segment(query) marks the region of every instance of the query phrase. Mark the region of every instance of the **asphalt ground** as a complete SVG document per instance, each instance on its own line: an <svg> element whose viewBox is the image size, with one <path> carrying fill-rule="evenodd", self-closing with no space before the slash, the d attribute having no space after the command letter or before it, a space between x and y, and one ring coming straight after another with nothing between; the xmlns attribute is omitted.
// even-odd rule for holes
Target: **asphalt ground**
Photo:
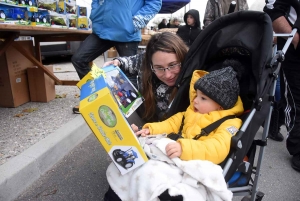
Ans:
<svg viewBox="0 0 300 201"><path fill-rule="evenodd" d="M93 134L91 134L81 143L77 146L57 164L14 201L42 200L42 201L75 200L102 200L108 186L105 174L107 166L110 162L106 153ZM296 201L300 200L299 181L300 177L300 173L291 168L290 163L291 157L286 150L284 142L278 142L269 140L265 150L260 175L258 178L258 190L265 193L263 201ZM242 197L234 197L234 201L242 200ZM261 130L257 133L257 137L261 137ZM284 134L286 137L286 130Z"/></svg>

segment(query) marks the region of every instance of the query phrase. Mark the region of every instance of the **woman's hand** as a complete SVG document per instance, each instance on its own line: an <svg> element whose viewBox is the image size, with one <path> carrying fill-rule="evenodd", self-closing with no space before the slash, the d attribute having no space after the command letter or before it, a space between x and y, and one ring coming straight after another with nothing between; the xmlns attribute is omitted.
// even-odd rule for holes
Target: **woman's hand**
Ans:
<svg viewBox="0 0 300 201"><path fill-rule="evenodd" d="M167 156L171 159L176 157L180 157L182 153L182 151L181 144L177 142L172 142L168 144L167 144L166 148L166 152Z"/></svg>
<svg viewBox="0 0 300 201"><path fill-rule="evenodd" d="M114 59L114 60L106 62L103 64L103 67L111 65L118 66L120 66L120 61L118 59Z"/></svg>

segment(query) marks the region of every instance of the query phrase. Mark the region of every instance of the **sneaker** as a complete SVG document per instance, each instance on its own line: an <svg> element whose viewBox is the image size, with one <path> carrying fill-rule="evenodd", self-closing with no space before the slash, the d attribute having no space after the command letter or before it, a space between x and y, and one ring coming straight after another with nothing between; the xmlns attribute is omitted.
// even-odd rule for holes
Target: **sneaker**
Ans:
<svg viewBox="0 0 300 201"><path fill-rule="evenodd" d="M72 110L74 114L80 114L79 110L79 106L75 106L75 108L74 106Z"/></svg>
<svg viewBox="0 0 300 201"><path fill-rule="evenodd" d="M277 133L269 133L268 137L273 140L275 141L279 141L280 142L284 140L284 136L280 133L280 127Z"/></svg>
<svg viewBox="0 0 300 201"><path fill-rule="evenodd" d="M297 155L293 155L292 162L292 166L291 164L292 168L293 168L298 171L300 171L300 154L295 154Z"/></svg>

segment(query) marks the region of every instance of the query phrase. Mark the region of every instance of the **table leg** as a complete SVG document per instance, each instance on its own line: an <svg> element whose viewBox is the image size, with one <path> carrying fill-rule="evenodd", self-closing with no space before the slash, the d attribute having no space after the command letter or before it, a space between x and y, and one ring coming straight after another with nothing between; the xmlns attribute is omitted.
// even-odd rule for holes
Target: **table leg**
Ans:
<svg viewBox="0 0 300 201"><path fill-rule="evenodd" d="M43 69L43 70L50 78L54 80L57 85L62 85L62 81L57 78L54 74L45 67L44 66L44 65L30 54L20 45L17 43L13 43L12 46L21 53L29 60L34 64L40 68Z"/></svg>
<svg viewBox="0 0 300 201"><path fill-rule="evenodd" d="M18 38L19 36L19 34L17 33L12 34L10 37L8 37L6 38L0 49L0 57L7 49L14 41L14 39Z"/></svg>

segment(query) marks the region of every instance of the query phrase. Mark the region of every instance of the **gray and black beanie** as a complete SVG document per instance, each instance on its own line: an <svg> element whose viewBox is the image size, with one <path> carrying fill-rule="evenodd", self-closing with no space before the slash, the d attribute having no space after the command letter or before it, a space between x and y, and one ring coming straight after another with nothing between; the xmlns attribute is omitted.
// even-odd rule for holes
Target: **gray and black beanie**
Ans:
<svg viewBox="0 0 300 201"><path fill-rule="evenodd" d="M213 71L209 73L198 79L194 85L194 89L197 90L197 89L204 93L207 96L213 100L217 103L224 109L229 109L233 107L237 101L239 93L239 84L238 80L236 76L237 74L233 69L231 66L223 68L222 69Z"/></svg>

